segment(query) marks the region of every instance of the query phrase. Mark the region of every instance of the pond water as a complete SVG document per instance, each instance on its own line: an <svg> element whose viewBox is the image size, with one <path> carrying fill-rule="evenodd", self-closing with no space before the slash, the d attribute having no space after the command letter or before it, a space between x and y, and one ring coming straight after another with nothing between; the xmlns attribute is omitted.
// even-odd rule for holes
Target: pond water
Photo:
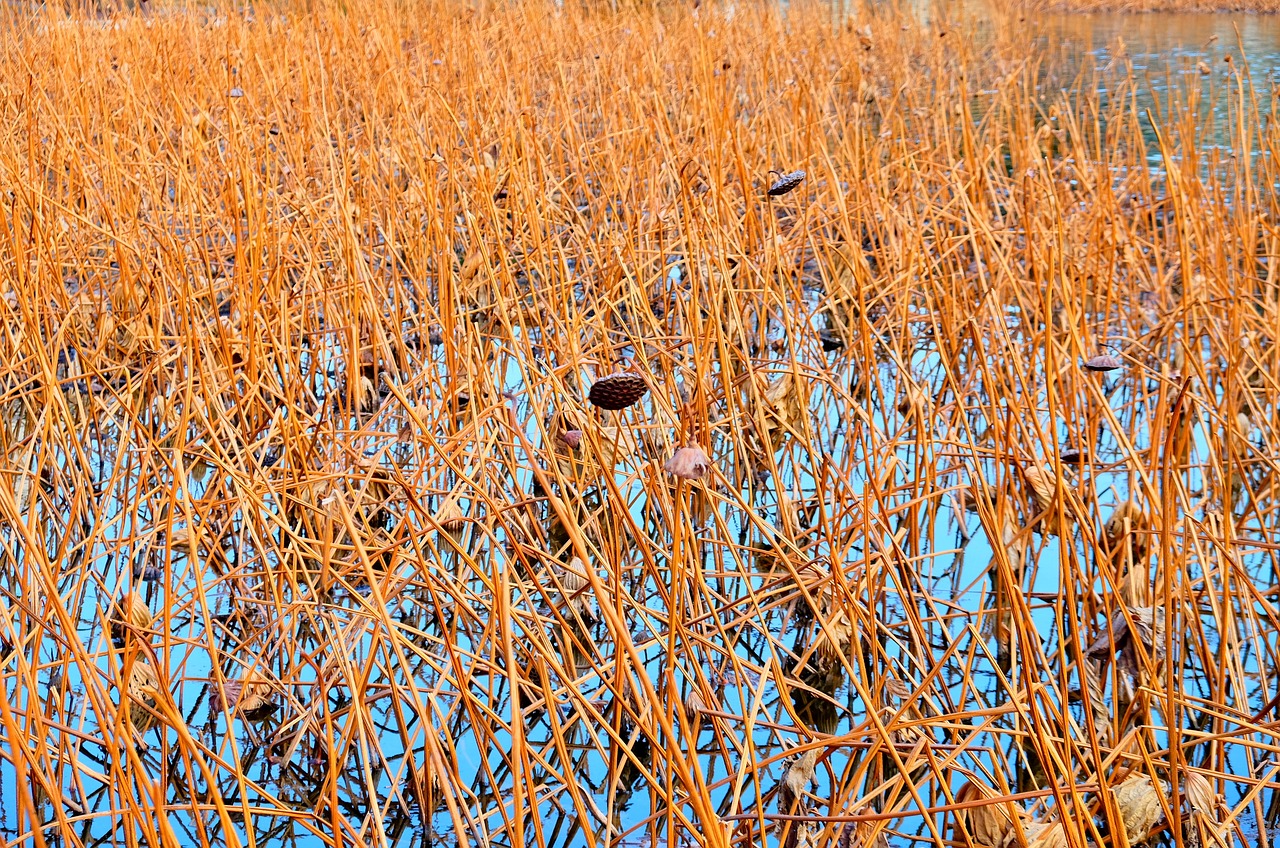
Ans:
<svg viewBox="0 0 1280 848"><path fill-rule="evenodd" d="M1043 20L1046 33L1040 47L1050 55L1057 54L1073 63L1084 65L1088 57L1101 66L1117 58L1128 58L1136 73L1150 80L1152 90L1161 91L1165 85L1165 73L1168 68L1196 70L1197 63L1205 62L1214 77L1221 77L1226 69L1226 56L1238 64L1243 57L1257 82L1280 80L1280 15L1181 13L1156 12L1136 14L1097 13L1053 14Z"/></svg>
<svg viewBox="0 0 1280 848"><path fill-rule="evenodd" d="M1087 83L1095 79L1091 73L1129 64L1137 83L1132 108L1151 114L1160 125L1171 102L1185 101L1194 88L1200 115L1196 144L1202 154L1217 153L1226 158L1231 156L1232 121L1237 120L1239 96L1255 99L1259 117L1266 119L1272 114L1275 87L1280 85L1280 16L1268 15L1152 12L1135 14L1098 13L1057 14L1047 18L1039 45L1064 84L1072 82L1074 74ZM1144 115L1143 126L1148 145L1148 163L1157 171L1164 166L1152 121ZM1104 83L1096 88L1104 100L1108 93ZM1255 148L1250 156L1268 155ZM1236 86L1236 77L1242 77L1243 86Z"/></svg>

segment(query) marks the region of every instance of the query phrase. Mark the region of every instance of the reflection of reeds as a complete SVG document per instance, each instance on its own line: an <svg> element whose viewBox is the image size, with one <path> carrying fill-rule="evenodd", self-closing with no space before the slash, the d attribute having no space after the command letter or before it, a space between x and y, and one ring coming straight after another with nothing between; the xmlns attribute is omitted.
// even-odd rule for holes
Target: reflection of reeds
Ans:
<svg viewBox="0 0 1280 848"><path fill-rule="evenodd" d="M1161 832L1227 846L1274 804L1276 620L1278 203L1277 134L1262 78L1226 62L1174 76L1149 120L1131 113L1147 80L1119 63L1076 80L1034 46L1043 30L997 8L986 36L950 16L792 4L607 9L374 0L370 3L151 13L71 20L4 7L0 49L0 595L0 780L12 826L62 841L226 844L248 827L388 846L413 827L463 843L760 845L786 834L799 845L1115 846ZM1203 117L1222 104L1224 145L1206 150Z"/></svg>

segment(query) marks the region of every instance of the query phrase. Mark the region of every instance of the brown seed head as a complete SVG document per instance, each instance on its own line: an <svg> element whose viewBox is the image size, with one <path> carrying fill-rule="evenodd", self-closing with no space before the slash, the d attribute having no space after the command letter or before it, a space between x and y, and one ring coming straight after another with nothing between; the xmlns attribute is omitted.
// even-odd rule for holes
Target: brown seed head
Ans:
<svg viewBox="0 0 1280 848"><path fill-rule="evenodd" d="M1123 367L1123 363L1115 356L1107 354L1096 355L1084 361L1084 369L1095 372L1107 372L1119 369Z"/></svg>
<svg viewBox="0 0 1280 848"><path fill-rule="evenodd" d="M644 378L637 374L625 372L619 372L607 376L597 381L590 389L588 398L593 405L608 410L619 410L627 408L639 401L648 391L648 386Z"/></svg>
<svg viewBox="0 0 1280 848"><path fill-rule="evenodd" d="M784 195L794 190L803 182L806 177L806 172L802 170L798 170L780 175L771 185L767 192L768 196L775 197Z"/></svg>

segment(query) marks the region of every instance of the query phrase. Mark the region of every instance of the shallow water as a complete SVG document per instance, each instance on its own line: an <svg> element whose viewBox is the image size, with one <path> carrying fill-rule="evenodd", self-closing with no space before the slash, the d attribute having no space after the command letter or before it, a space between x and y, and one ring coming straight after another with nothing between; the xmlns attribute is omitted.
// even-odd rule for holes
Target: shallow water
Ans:
<svg viewBox="0 0 1280 848"><path fill-rule="evenodd" d="M1137 73L1161 76L1168 66L1204 61L1218 77L1225 71L1227 55L1237 64L1243 57L1257 81L1275 79L1280 70L1280 16L1240 14L1217 14L1156 12L1137 14L1098 13L1051 15L1042 23L1048 32L1042 49L1056 51L1083 64L1086 56L1104 64L1114 58L1128 58ZM1158 91L1163 83L1153 76L1153 89Z"/></svg>
<svg viewBox="0 0 1280 848"><path fill-rule="evenodd" d="M1137 83L1131 107L1144 114L1143 128L1148 145L1148 163L1156 170L1164 166L1155 129L1164 127L1164 111L1175 94L1180 100L1193 91L1201 111L1196 142L1201 153L1232 159L1230 122L1237 120L1239 97L1256 98L1261 116L1270 117L1275 87L1280 84L1280 16L1264 15L1153 12L1137 14L1098 13L1053 15L1044 22L1045 33L1039 45L1065 87L1077 73L1088 85L1094 72L1129 65ZM1105 98L1109 93L1104 83L1096 89ZM1250 157L1265 155L1254 149Z"/></svg>

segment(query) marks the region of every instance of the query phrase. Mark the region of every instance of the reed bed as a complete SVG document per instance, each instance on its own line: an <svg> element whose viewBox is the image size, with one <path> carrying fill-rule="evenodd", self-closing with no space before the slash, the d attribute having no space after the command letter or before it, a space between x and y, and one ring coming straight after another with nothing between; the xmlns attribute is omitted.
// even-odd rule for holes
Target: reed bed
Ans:
<svg viewBox="0 0 1280 848"><path fill-rule="evenodd" d="M1001 18L990 28L883 7L843 11L810 3L600 8L378 1L73 16L6 8L0 51L0 414L0 683L0 825L10 843L65 845L885 846L1268 845L1280 811L1276 432L1280 276L1274 91L1239 67L1134 110L1144 84L1121 63L1068 76L1036 56L1034 23Z"/></svg>

